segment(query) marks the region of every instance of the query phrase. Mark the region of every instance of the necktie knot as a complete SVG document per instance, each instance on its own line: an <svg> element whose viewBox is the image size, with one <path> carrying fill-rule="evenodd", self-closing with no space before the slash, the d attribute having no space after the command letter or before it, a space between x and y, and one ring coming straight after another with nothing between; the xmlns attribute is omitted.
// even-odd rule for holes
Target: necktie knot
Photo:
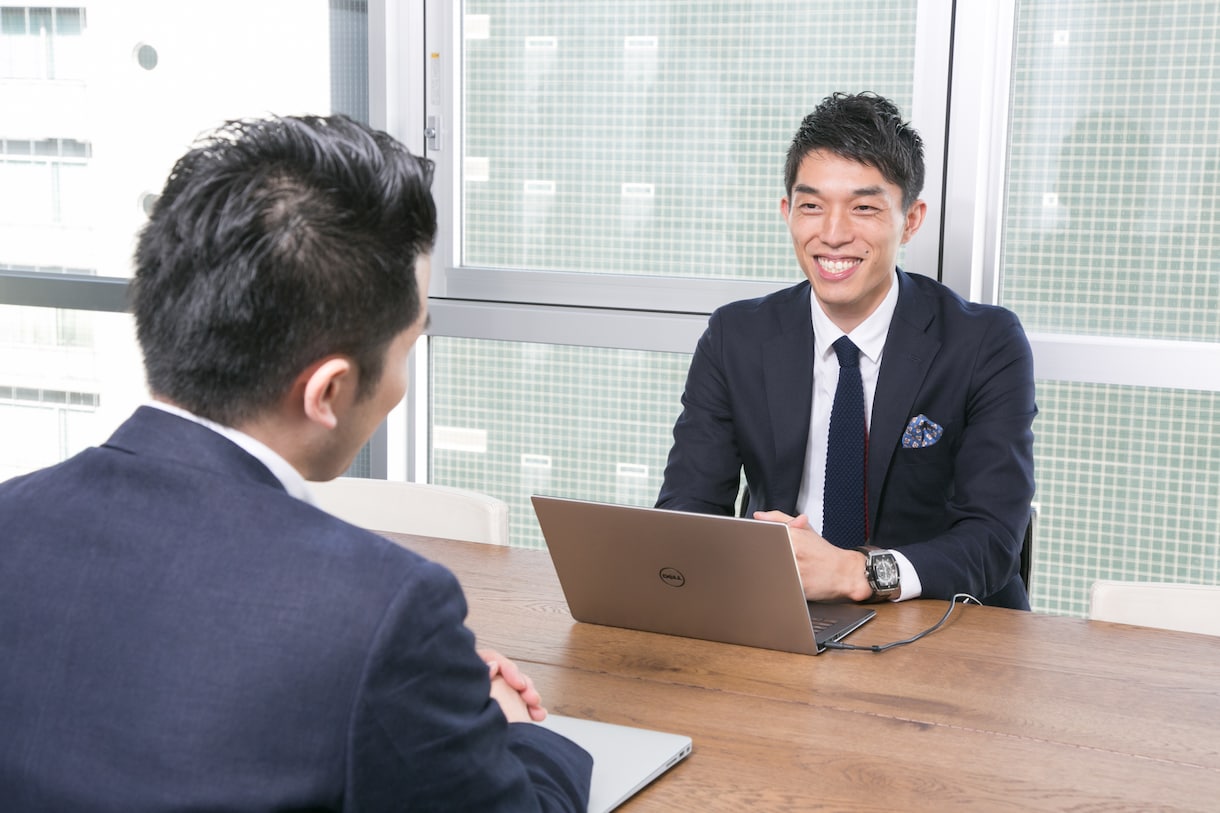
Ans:
<svg viewBox="0 0 1220 813"><path fill-rule="evenodd" d="M859 367L859 350L855 344L845 335L834 342L832 346L835 351L840 367Z"/></svg>

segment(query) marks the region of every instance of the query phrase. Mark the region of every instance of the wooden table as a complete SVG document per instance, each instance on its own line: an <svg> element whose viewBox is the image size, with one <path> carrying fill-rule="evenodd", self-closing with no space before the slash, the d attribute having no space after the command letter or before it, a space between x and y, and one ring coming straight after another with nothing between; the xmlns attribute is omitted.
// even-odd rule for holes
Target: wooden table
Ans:
<svg viewBox="0 0 1220 813"><path fill-rule="evenodd" d="M685 733L694 739L693 755L624 805L624 811L1013 811L1066 810L1089 811L1220 810L1220 638L959 604L945 628L913 644L881 653L841 651L805 656L573 622L546 552L386 534L458 574L470 603L469 625L483 646L491 646L517 661L535 681L550 711ZM941 600L879 605L877 617L847 639L854 644L878 644L907 637L937 622L948 605Z"/></svg>

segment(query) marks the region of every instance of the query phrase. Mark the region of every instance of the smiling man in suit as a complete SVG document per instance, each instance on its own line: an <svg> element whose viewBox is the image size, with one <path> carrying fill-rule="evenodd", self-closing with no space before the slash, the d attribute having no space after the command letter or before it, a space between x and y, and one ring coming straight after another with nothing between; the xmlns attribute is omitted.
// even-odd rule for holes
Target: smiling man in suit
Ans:
<svg viewBox="0 0 1220 813"><path fill-rule="evenodd" d="M58 465L0 484L0 799L6 811L585 810L592 759L575 744L532 723L546 715L537 692L511 661L475 649L461 590L452 573L371 532L349 525L311 505L307 481L339 476L406 389L408 353L426 325L429 256L437 227L429 161L413 156L387 135L336 115L231 122L178 161L140 237L136 254L133 309L153 402L137 410L106 442Z"/></svg>
<svg viewBox="0 0 1220 813"><path fill-rule="evenodd" d="M805 281L765 297L726 305L713 313L692 360L657 507L732 515L744 470L748 498L744 515L789 524L806 594L813 601L949 598L962 591L994 605L1028 610L1028 596L1019 574L1020 552L1034 491L1032 423L1035 415L1032 351L1016 316L1003 308L968 302L937 282L897 268L897 252L924 224L927 206L919 197L924 179L922 140L888 100L873 94L834 94L805 119L790 145L785 168L786 196L780 204ZM846 420L859 428L842 433Z"/></svg>

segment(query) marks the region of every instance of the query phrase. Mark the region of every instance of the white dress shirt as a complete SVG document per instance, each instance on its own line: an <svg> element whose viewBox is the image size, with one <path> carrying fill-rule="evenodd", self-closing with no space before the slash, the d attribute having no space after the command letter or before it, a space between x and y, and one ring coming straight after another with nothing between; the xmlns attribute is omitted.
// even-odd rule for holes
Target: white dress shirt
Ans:
<svg viewBox="0 0 1220 813"><path fill-rule="evenodd" d="M839 365L832 344L845 334L860 349L860 367L865 403L866 428L871 427L871 415L879 372L888 331L898 300L899 283L896 272L892 276L890 290L877 309L850 333L846 334L833 323L823 310L811 288L810 303L814 337L813 391L810 429L805 458L805 467L797 500L797 510L809 518L810 526L820 533L823 521L823 507L827 449L831 412L838 381ZM897 600L916 598L922 593L922 586L912 564L899 551L893 550L900 569L901 590Z"/></svg>

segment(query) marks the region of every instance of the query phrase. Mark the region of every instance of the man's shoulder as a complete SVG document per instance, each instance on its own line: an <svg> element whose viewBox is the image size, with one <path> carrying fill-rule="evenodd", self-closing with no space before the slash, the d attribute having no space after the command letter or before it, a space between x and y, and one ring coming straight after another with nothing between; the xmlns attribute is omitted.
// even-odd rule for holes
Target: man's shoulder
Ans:
<svg viewBox="0 0 1220 813"><path fill-rule="evenodd" d="M57 539L66 549L85 544L71 528L86 530L89 538L125 551L124 555L143 558L155 568L181 554L181 548L208 552L199 567L212 566L235 575L275 568L301 582L315 580L319 585L346 582L366 593L379 583L383 590L396 591L403 580L445 579L441 569L425 558L380 535L344 521L286 492L269 473L260 478L247 472L262 465L222 437L201 428L203 436L226 452L228 459L197 462L175 454L141 454L111 443L85 450L59 464L0 483L0 515L20 525L32 538ZM76 508L71 513L56 509L69 500ZM141 541L128 550L126 544Z"/></svg>
<svg viewBox="0 0 1220 813"><path fill-rule="evenodd" d="M756 339L773 332L782 333L809 322L810 286L806 280L797 284L756 297L729 302L715 309L708 320L714 332L727 332L731 334L745 331Z"/></svg>
<svg viewBox="0 0 1220 813"><path fill-rule="evenodd" d="M244 522L226 518L222 521L236 535L245 536L244 542L266 546L271 553L291 560L291 566L324 582L340 582L346 579L361 582L366 591L379 584L385 589L396 591L403 580L417 581L443 577L444 568L403 546L375 532L353 524L329 513L321 508L278 489L267 488L256 498L247 500L242 494L211 495L212 502L222 497L232 506L235 501L241 501L240 507L230 507L230 512L239 511L247 516ZM243 542L239 541L234 547L234 556L242 555Z"/></svg>
<svg viewBox="0 0 1220 813"><path fill-rule="evenodd" d="M810 285L806 279L800 282L753 298L736 300L723 305L716 309L715 313L736 314L746 314L756 312L787 308L799 303L808 305L810 294Z"/></svg>
<svg viewBox="0 0 1220 813"><path fill-rule="evenodd" d="M325 554L333 551L335 539L342 540L342 557L363 558L375 561L378 568L391 571L395 580L407 572L421 569L431 575L437 575L447 569L402 545L378 533L350 523L319 508L291 497L287 497L296 503L291 509L299 518L303 529L320 546Z"/></svg>
<svg viewBox="0 0 1220 813"><path fill-rule="evenodd" d="M932 314L948 321L962 320L969 322L1018 321L1015 314L1004 306L970 301L943 283L924 275L899 270L900 288L899 310L908 310L926 308Z"/></svg>

